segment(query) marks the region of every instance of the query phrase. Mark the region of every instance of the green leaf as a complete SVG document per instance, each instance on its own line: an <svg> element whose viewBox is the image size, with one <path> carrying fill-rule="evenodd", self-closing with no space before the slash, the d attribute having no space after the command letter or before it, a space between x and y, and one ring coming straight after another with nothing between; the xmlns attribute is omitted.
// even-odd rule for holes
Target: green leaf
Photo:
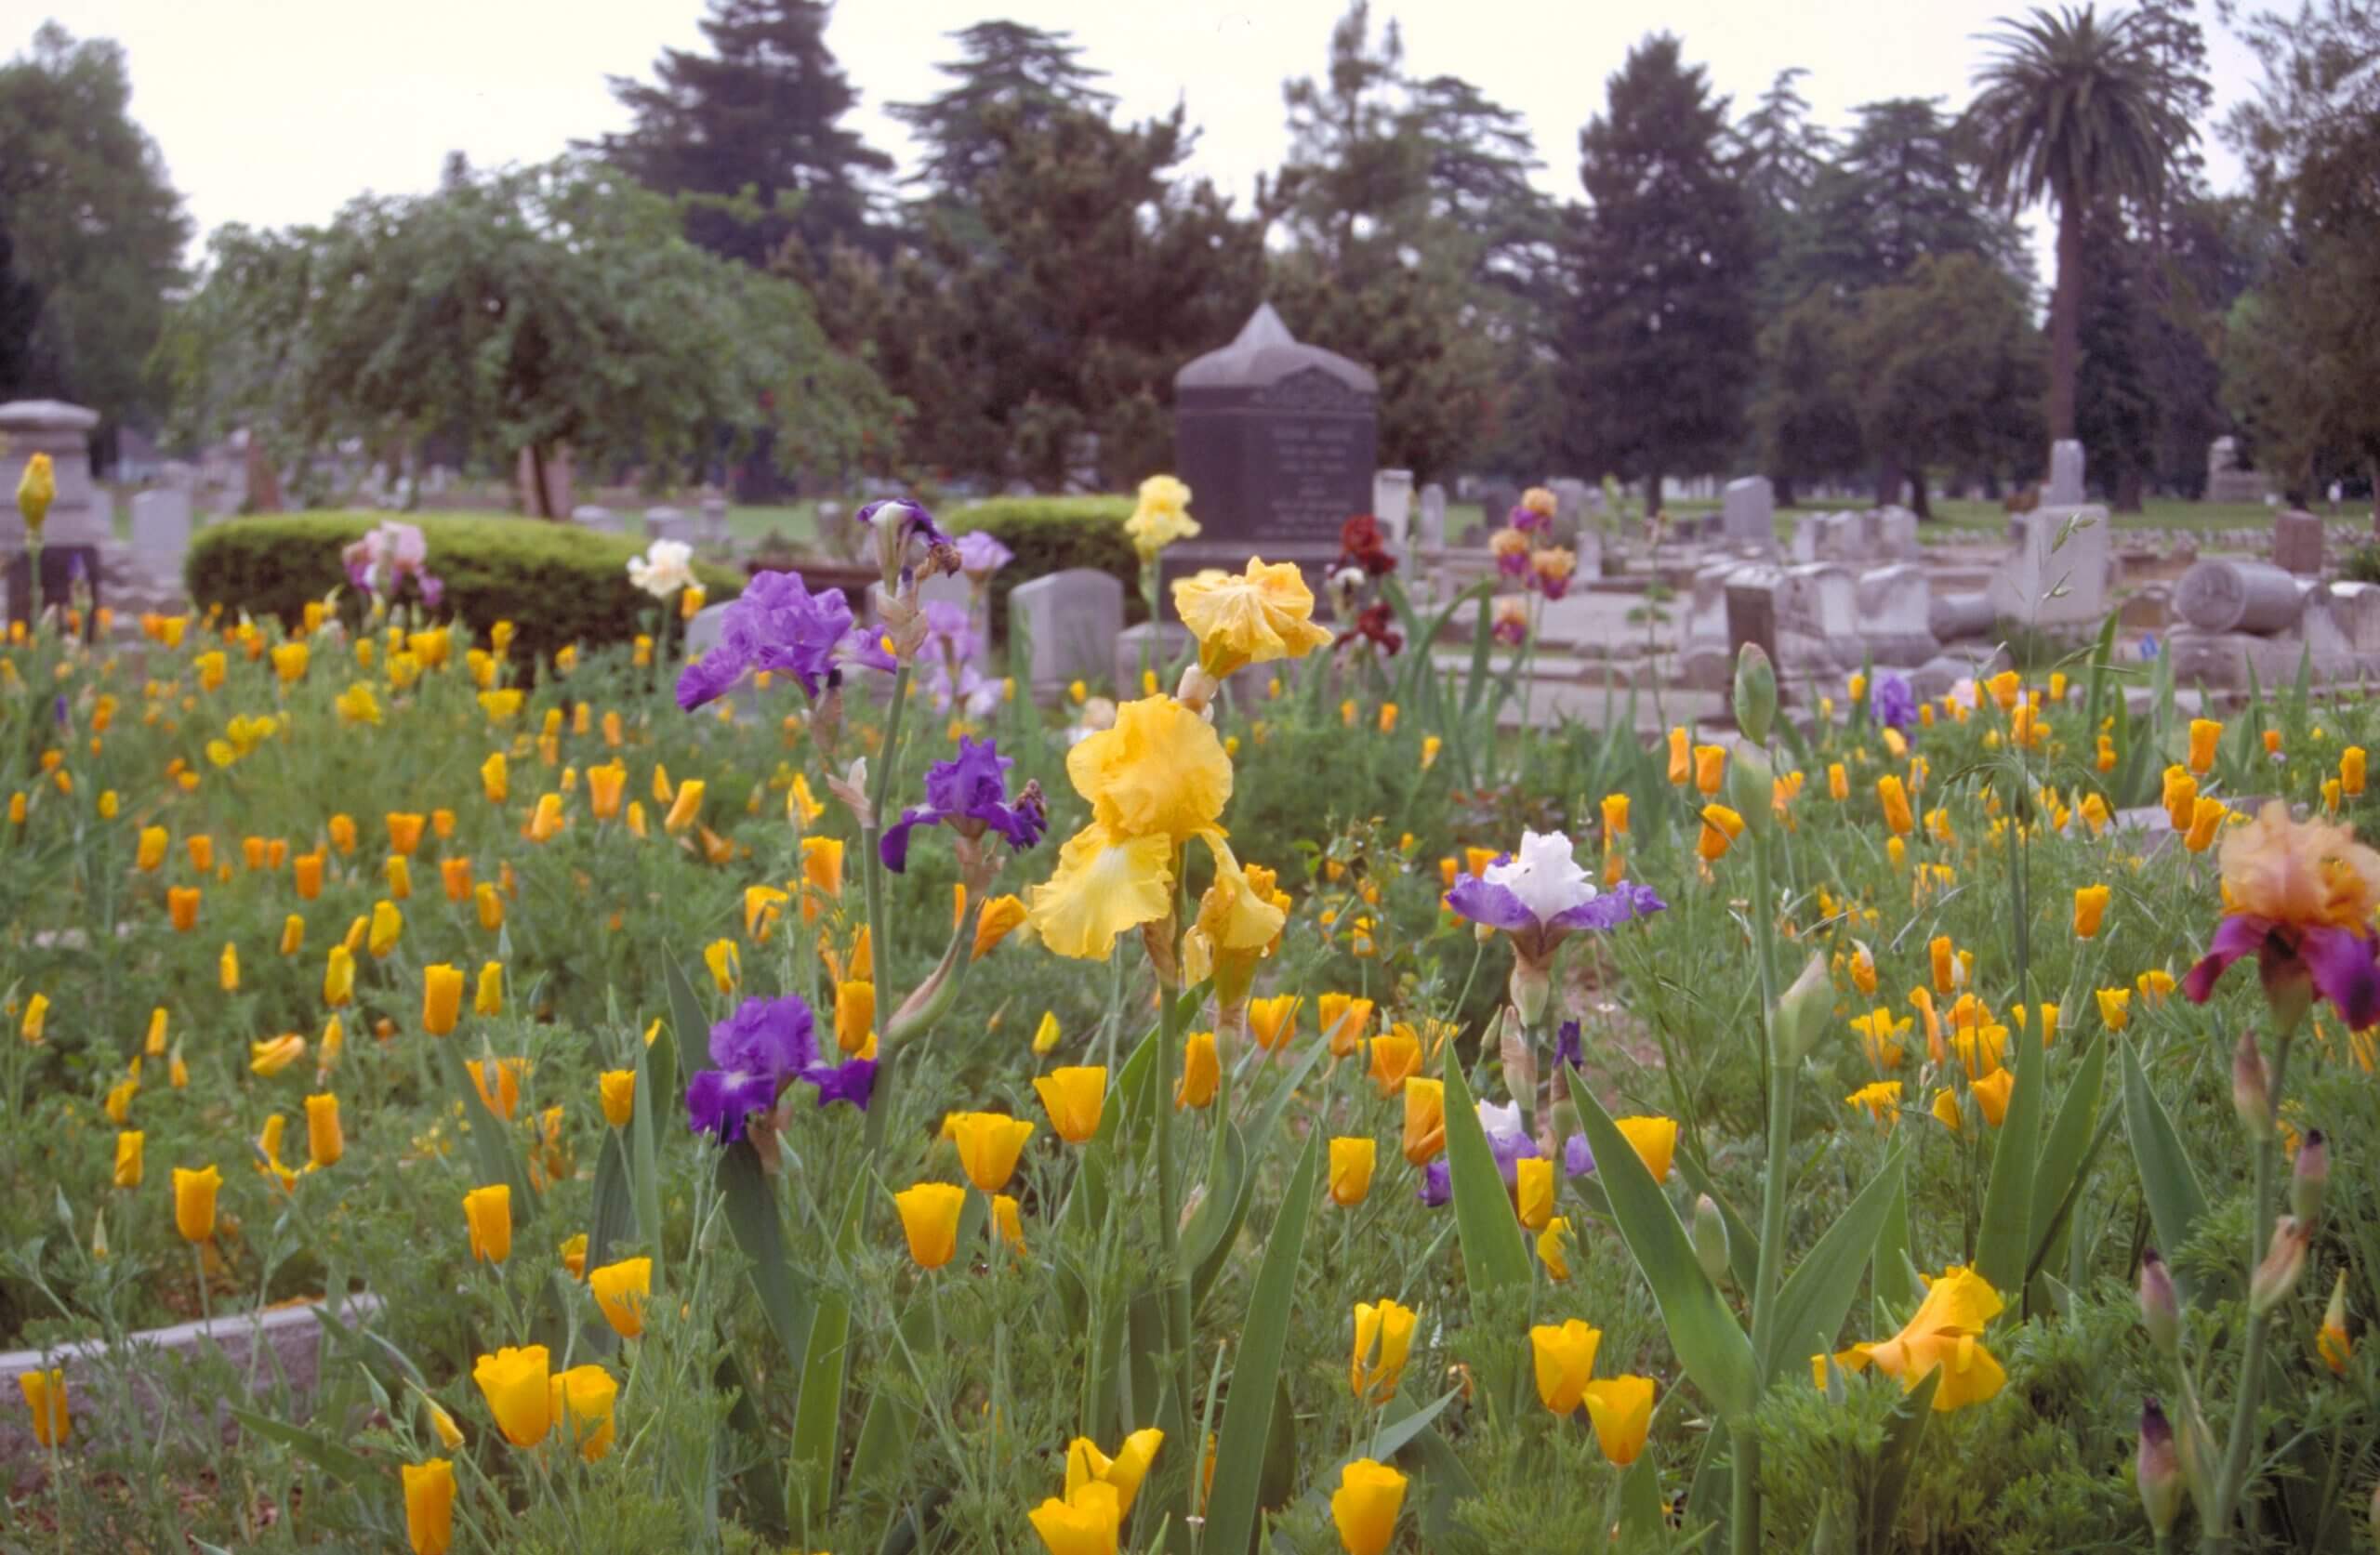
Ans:
<svg viewBox="0 0 2380 1555"><path fill-rule="evenodd" d="M1892 1206L1899 1199L1903 1185L1904 1152L1897 1147L1883 1166L1806 1253L1777 1293L1771 1352L1764 1358L1760 1377L1765 1388L1796 1358L1831 1348L1843 1326Z"/></svg>
<svg viewBox="0 0 2380 1555"><path fill-rule="evenodd" d="M1871 1287L1873 1308L1883 1312L1900 1314L1913 1311L1921 1300L1922 1290L1913 1270L1906 1179L1897 1187L1873 1249ZM1879 1332L1886 1325L1877 1323Z"/></svg>
<svg viewBox="0 0 2380 1555"><path fill-rule="evenodd" d="M2111 612L2102 623L2092 650L2087 671L2083 730L2095 736L2100 726L2103 705L2112 675L2114 642L2119 625L2119 614Z"/></svg>
<svg viewBox="0 0 2380 1555"><path fill-rule="evenodd" d="M1937 1366L1896 1403L1879 1458L1869 1506L1863 1549L1880 1554L1903 1548L1894 1535L1899 1507L1917 1460L1933 1412L1931 1404L1944 1370Z"/></svg>
<svg viewBox="0 0 2380 1555"><path fill-rule="evenodd" d="M873 1389L854 1445L846 1482L853 1490L896 1483L906 1465L910 1443L917 1428L916 1413L898 1389ZM936 1312L928 1289L917 1289L899 1321L900 1339L912 1353L929 1353L937 1347Z"/></svg>
<svg viewBox="0 0 2380 1555"><path fill-rule="evenodd" d="M2122 1088L2126 1128L2159 1245L2172 1253L2187 1244L2206 1210L2206 1202L2188 1153L2166 1110L2151 1087L2135 1048L2125 1047ZM2175 1265L2172 1272L2179 1295L2186 1300L2198 1300L2197 1279Z"/></svg>
<svg viewBox="0 0 2380 1555"><path fill-rule="evenodd" d="M1626 1551L1663 1548L1666 1510L1654 1453L1643 1453L1622 1476L1620 1484L1619 1548Z"/></svg>
<svg viewBox="0 0 2380 1555"><path fill-rule="evenodd" d="M2044 1140L2035 1177L2035 1189L2028 1238L2028 1271L2039 1267L2046 1246L2065 1221L2063 1209L2091 1151L2096 1127L2106 1066L2106 1036L2096 1036L2070 1081Z"/></svg>
<svg viewBox="0 0 2380 1555"><path fill-rule="evenodd" d="M782 1531L787 1528L782 1485L775 1470L775 1455L767 1451L767 1430L758 1408L750 1377L738 1355L732 1349L723 1353L714 1371L713 1386L720 1393L733 1395L726 1422L761 1451L759 1459L737 1475L737 1483L755 1521L768 1530Z"/></svg>
<svg viewBox="0 0 2380 1555"><path fill-rule="evenodd" d="M798 1368L804 1358L809 1323L810 1296L795 1274L786 1253L775 1190L748 1138L728 1142L720 1156L715 1174L731 1232L749 1264L749 1276L767 1323L783 1346L789 1364Z"/></svg>
<svg viewBox="0 0 2380 1555"><path fill-rule="evenodd" d="M707 1054L708 1024L701 998L676 956L664 956L664 974L669 1015L646 1052L661 1113L674 1114L682 1100L681 1088L687 1075L686 1053Z"/></svg>
<svg viewBox="0 0 2380 1555"><path fill-rule="evenodd" d="M381 1477L382 1471L347 1446L315 1431L271 1417L242 1406L226 1404L227 1411L244 1430L282 1444L348 1486L369 1483Z"/></svg>
<svg viewBox="0 0 2380 1555"><path fill-rule="evenodd" d="M1450 1050L1445 1071L1444 1124L1453 1206L1467 1281L1473 1291L1527 1290L1532 1281L1532 1270L1519 1222L1507 1193L1458 1059Z"/></svg>
<svg viewBox="0 0 2380 1555"><path fill-rule="evenodd" d="M1724 1530L1730 1513L1733 1456L1729 1448L1729 1428L1724 1419L1711 1418L1687 1486L1683 1522L1688 1531L1703 1526ZM1712 1540L1707 1548L1724 1548L1724 1537Z"/></svg>
<svg viewBox="0 0 2380 1555"><path fill-rule="evenodd" d="M1257 1503L1261 1507L1281 1507L1288 1504L1294 1493L1298 1473L1298 1440L1295 1410L1285 1375L1276 1378L1273 1410L1267 1434L1263 1469L1259 1480Z"/></svg>
<svg viewBox="0 0 2380 1555"><path fill-rule="evenodd" d="M636 1040L634 1064L636 1097L627 1140L628 1173L639 1232L647 1243L656 1278L662 1273L666 1259L663 1246L658 1130L664 1114L674 1120L684 1116L673 1085L661 1084L655 1077L674 1072L671 1039L664 1034L650 1048Z"/></svg>
<svg viewBox="0 0 2380 1555"><path fill-rule="evenodd" d="M1219 1439L1213 1484L1207 1507L1206 1548L1234 1555L1248 1548L1256 1532L1260 1484L1287 1337L1294 1317L1300 1259L1317 1190L1322 1130L1311 1131L1289 1186L1259 1271L1235 1362Z"/></svg>
<svg viewBox="0 0 2380 1555"><path fill-rule="evenodd" d="M2020 1292L2031 1247L2030 1233L2044 1111L2045 1055L2037 1034L2020 1031L2016 1039L2015 1080L1995 1144L1977 1236L1975 1268L1996 1290L2012 1297Z"/></svg>
<svg viewBox="0 0 2380 1555"><path fill-rule="evenodd" d="M1620 1232L1652 1290L1679 1364L1718 1413L1731 1418L1750 1415L1759 1392L1754 1358L1749 1338L1694 1255L1690 1240L1659 1186L1588 1087L1570 1084L1568 1091L1578 1110ZM1450 1140L1453 1107L1448 1101Z"/></svg>
<svg viewBox="0 0 2380 1555"><path fill-rule="evenodd" d="M1328 1045L1316 1042L1281 1070L1277 1085L1241 1141L1242 1161L1263 1159L1298 1088L1329 1052ZM1223 1269L1254 1199L1258 1176L1243 1169L1226 1219L1215 1240L1203 1254L1194 1253L1191 1292L1194 1312L1203 1304ZM1200 1206L1199 1218L1194 1219L1185 1245L1195 1248L1207 1210L1214 1202L1210 1186L1209 1200Z"/></svg>
<svg viewBox="0 0 2380 1555"><path fill-rule="evenodd" d="M792 1450L794 1507L803 1519L823 1522L831 1508L849 1361L852 1315L851 1280L854 1278L866 1179L856 1179L847 1195L836 1243L840 1279L826 1282L818 1291L800 1375Z"/></svg>
<svg viewBox="0 0 2380 1555"><path fill-rule="evenodd" d="M1252 1194L1247 1170L1247 1150L1237 1127L1219 1117L1213 1127L1212 1147L1204 1194L1183 1234L1182 1246L1192 1270L1191 1293L1194 1314L1217 1278L1244 1223Z"/></svg>
<svg viewBox="0 0 2380 1555"><path fill-rule="evenodd" d="M614 1247L628 1241L635 1232L637 1218L631 1193L627 1152L619 1130L605 1128L593 1185L585 1266L590 1272L613 1261ZM607 1354L613 1351L615 1335L598 1313L581 1324L581 1336Z"/></svg>
<svg viewBox="0 0 2380 1555"><path fill-rule="evenodd" d="M1361 1458L1388 1463L1409 1445L1415 1449L1429 1481L1439 1482L1441 1471L1437 1454L1444 1451L1448 1461L1454 1461L1451 1451L1431 1425L1462 1393L1460 1386L1425 1406L1418 1409L1401 1390L1383 1405L1369 1428L1357 1436L1354 1448L1313 1482L1306 1499L1327 1513L1329 1498L1339 1486L1346 1467ZM1477 1495L1477 1487L1455 1461L1459 1482L1434 1484L1433 1488L1457 1488L1457 1495Z"/></svg>

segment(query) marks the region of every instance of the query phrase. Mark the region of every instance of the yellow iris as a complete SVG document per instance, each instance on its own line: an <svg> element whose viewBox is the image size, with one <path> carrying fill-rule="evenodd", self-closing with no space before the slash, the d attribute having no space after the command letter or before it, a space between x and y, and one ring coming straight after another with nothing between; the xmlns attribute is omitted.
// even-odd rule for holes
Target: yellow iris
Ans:
<svg viewBox="0 0 2380 1555"><path fill-rule="evenodd" d="M1295 563L1269 564L1252 558L1239 575L1210 569L1173 583L1173 599L1183 621L1200 642L1200 666L1218 680L1252 663L1296 658L1332 640L1329 630L1312 624L1313 597Z"/></svg>

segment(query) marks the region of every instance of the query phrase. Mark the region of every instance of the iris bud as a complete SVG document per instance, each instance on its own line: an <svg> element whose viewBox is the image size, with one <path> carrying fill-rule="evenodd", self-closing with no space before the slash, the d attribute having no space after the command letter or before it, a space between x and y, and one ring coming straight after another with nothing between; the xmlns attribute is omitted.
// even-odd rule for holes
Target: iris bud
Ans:
<svg viewBox="0 0 2380 1555"><path fill-rule="evenodd" d="M1765 652L1756 642L1746 641L1739 650L1733 685L1733 710L1736 722L1748 740L1757 745L1765 745L1769 737L1778 705L1778 687L1773 666Z"/></svg>
<svg viewBox="0 0 2380 1555"><path fill-rule="evenodd" d="M2145 1398L2140 1421L2135 1476L2143 1508L2154 1534L2162 1541L2178 1516L2185 1483L2173 1430L2156 1397Z"/></svg>
<svg viewBox="0 0 2380 1555"><path fill-rule="evenodd" d="M2330 1167L2326 1138L2320 1130L2315 1128L2304 1136L2297 1153L2292 1185L2292 1212L2297 1220L2309 1228L2320 1222L2324 1206Z"/></svg>
<svg viewBox="0 0 2380 1555"><path fill-rule="evenodd" d="M2243 1032L2234 1056L2232 1081L2234 1107L2252 1139L2261 1142L2273 1138L2274 1125L2267 1071L2253 1032Z"/></svg>
<svg viewBox="0 0 2380 1555"><path fill-rule="evenodd" d="M1831 1017L1834 996L1824 956L1813 953L1799 975L1779 998L1773 1018L1778 1062L1798 1062ZM1755 910L1764 910L1764 904L1755 904Z"/></svg>
<svg viewBox="0 0 2380 1555"><path fill-rule="evenodd" d="M2291 1295L2302 1273L2311 1235L2310 1228L2294 1217L2280 1218L2266 1255L2253 1273L2249 1299L2251 1313L2264 1315Z"/></svg>
<svg viewBox="0 0 2380 1555"><path fill-rule="evenodd" d="M1715 1284L1725 1281L1729 1268L1728 1238L1724 1219L1714 1201L1707 1193L1698 1197L1693 1215L1691 1240L1698 1260L1706 1275Z"/></svg>
<svg viewBox="0 0 2380 1555"><path fill-rule="evenodd" d="M2178 1302L2175 1288L2164 1260L2152 1247L2145 1252L2140 1272L2139 1297L2143 1324L2158 1352L2171 1359L2177 1351L2179 1332Z"/></svg>

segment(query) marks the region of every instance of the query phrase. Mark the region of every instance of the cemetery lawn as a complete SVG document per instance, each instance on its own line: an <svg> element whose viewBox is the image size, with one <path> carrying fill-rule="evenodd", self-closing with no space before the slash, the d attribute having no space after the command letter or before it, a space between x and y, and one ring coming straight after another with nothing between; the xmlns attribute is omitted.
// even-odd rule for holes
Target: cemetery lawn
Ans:
<svg viewBox="0 0 2380 1555"><path fill-rule="evenodd" d="M2149 497L2142 513L2111 513L2112 525L2118 529L2163 529L2201 531L2268 527L2276 509L2260 503L2212 503L2183 498ZM2005 534L2008 514L2001 503L1990 501L1937 500L1933 522L1921 525L1921 534L1962 528ZM2350 506L2325 518L2353 518L2356 512ZM1834 510L1831 505L1818 504L1805 510Z"/></svg>

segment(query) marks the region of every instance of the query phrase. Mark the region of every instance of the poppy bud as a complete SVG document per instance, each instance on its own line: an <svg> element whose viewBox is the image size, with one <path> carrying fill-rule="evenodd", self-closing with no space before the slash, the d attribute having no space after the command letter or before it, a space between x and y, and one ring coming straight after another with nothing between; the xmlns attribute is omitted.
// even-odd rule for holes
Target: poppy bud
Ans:
<svg viewBox="0 0 2380 1555"><path fill-rule="evenodd" d="M2253 1273L2249 1299L2250 1309L2253 1314L2264 1315L2291 1295L2302 1273L2311 1235L2310 1228L2294 1217L2281 1217L2264 1258Z"/></svg>
<svg viewBox="0 0 2380 1555"><path fill-rule="evenodd" d="M1773 665L1765 651L1755 642L1746 641L1739 650L1733 683L1733 713L1738 725L1749 741L1765 745L1769 736L1778 704L1778 687Z"/></svg>
<svg viewBox="0 0 2380 1555"><path fill-rule="evenodd" d="M1814 952L1796 979L1780 996L1772 1019L1778 1062L1798 1062L1831 1017L1834 995L1824 957ZM1765 910L1761 904L1755 904L1755 910Z"/></svg>
<svg viewBox="0 0 2380 1555"><path fill-rule="evenodd" d="M2154 1533L2162 1543L2178 1516L2184 1485L2181 1465L2172 1427L2155 1396L2145 1398L2142 1409L2136 1461L2137 1484L2144 1509Z"/></svg>
<svg viewBox="0 0 2380 1555"><path fill-rule="evenodd" d="M2274 1130L2269 1085L2264 1061L2253 1033L2243 1032L2235 1053L2232 1076L2233 1104L2250 1136L2260 1142L2272 1139Z"/></svg>
<svg viewBox="0 0 2380 1555"><path fill-rule="evenodd" d="M2139 1297L2143 1324L2158 1352L2170 1358L2177 1352L2179 1322L2178 1302L2175 1288L2164 1260L2152 1247L2144 1253L2140 1273Z"/></svg>
<svg viewBox="0 0 2380 1555"><path fill-rule="evenodd" d="M2304 1135L2296 1158L2292 1186L2292 1213L2298 1221L2310 1228L2320 1221L2324 1206L2329 1170L2327 1141L2321 1130L2314 1129Z"/></svg>
<svg viewBox="0 0 2380 1555"><path fill-rule="evenodd" d="M1698 1260L1706 1275L1714 1283L1724 1282L1729 1270L1728 1238L1726 1225L1715 1202L1707 1194L1699 1195L1694 1210L1691 1231L1692 1243Z"/></svg>
<svg viewBox="0 0 2380 1555"><path fill-rule="evenodd" d="M1725 778L1727 803L1757 829L1773 814L1776 780L1773 767L1763 750L1749 741L1739 741L1727 761Z"/></svg>

